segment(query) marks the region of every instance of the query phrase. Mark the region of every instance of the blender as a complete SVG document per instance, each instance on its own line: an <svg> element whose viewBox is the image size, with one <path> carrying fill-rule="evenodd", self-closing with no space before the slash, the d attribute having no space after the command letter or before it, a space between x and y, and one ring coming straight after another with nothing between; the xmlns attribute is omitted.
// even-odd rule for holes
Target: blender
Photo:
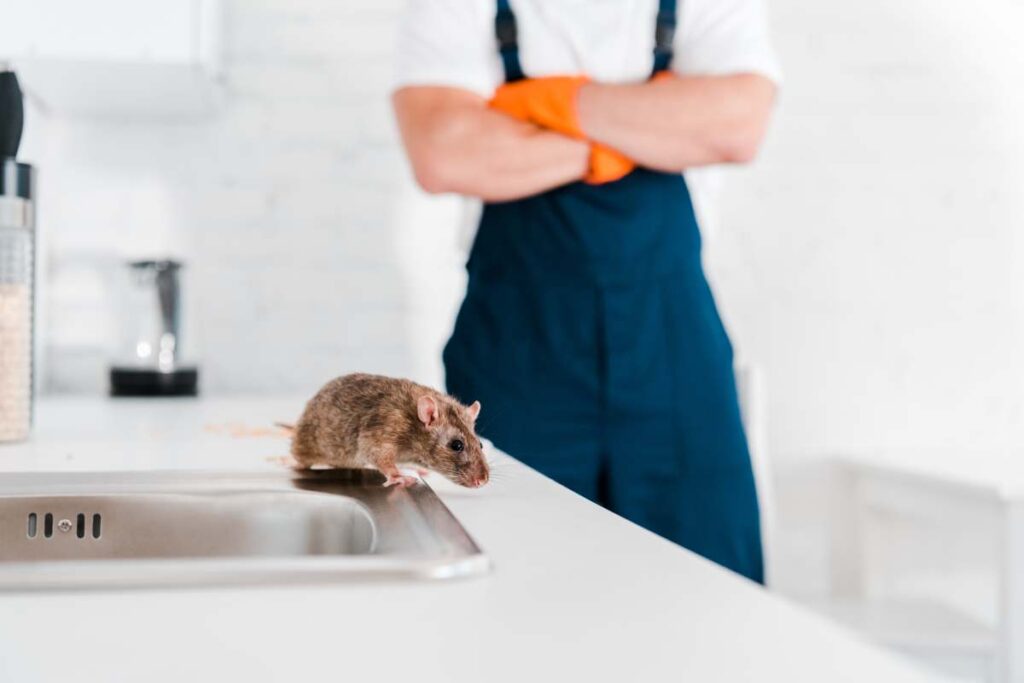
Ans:
<svg viewBox="0 0 1024 683"><path fill-rule="evenodd" d="M198 368L184 354L182 331L181 262L169 259L132 261L127 264L121 304L122 334L118 355L110 370L110 391L112 396L195 396L198 392Z"/></svg>

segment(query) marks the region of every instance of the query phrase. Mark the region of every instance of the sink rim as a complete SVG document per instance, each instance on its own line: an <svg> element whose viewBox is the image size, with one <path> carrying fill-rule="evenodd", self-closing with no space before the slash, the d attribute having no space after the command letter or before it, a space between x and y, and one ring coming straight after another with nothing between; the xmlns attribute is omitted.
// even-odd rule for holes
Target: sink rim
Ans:
<svg viewBox="0 0 1024 683"><path fill-rule="evenodd" d="M346 496L367 511L376 530L385 538L390 534L403 534L427 545L408 552L396 552L394 548L375 548L368 554L337 556L330 555L191 558L68 559L0 562L0 591L191 586L338 582L345 580L464 578L488 573L492 563L425 481L403 489L384 489L381 474L368 470L257 471L142 470L138 471L42 472L9 473L0 478L0 498L109 496L184 493L297 493L303 495Z"/></svg>

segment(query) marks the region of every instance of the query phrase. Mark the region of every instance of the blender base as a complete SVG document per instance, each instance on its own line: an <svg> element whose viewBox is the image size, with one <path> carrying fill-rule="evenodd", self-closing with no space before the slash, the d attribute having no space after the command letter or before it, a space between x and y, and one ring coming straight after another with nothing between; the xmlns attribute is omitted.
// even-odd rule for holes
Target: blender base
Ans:
<svg viewBox="0 0 1024 683"><path fill-rule="evenodd" d="M190 368L180 368L167 372L151 369L112 367L110 371L110 396L127 397L196 396L198 392L198 369L194 367Z"/></svg>

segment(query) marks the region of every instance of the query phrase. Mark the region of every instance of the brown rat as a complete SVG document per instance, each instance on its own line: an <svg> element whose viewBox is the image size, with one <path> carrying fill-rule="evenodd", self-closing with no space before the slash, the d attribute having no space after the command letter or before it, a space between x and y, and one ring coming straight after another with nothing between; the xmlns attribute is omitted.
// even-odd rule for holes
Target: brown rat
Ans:
<svg viewBox="0 0 1024 683"><path fill-rule="evenodd" d="M388 477L384 486L413 484L416 478L401 474L397 465L406 463L438 472L457 484L468 487L480 487L489 480L489 468L473 426L481 409L478 401L467 407L450 396L407 380L360 373L341 376L327 383L307 404L303 414L294 428L291 452L299 467L308 468L318 464L336 467L374 467Z"/></svg>

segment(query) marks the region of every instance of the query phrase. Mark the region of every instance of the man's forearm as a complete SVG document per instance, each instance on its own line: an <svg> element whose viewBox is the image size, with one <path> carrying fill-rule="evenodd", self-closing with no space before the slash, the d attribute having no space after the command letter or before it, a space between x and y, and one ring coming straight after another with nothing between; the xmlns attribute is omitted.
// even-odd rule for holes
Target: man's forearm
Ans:
<svg viewBox="0 0 1024 683"><path fill-rule="evenodd" d="M643 166L664 171L677 171L708 164L749 161L754 157L764 135L774 101L775 85L766 78L751 73L732 76L672 77L641 84L619 85L591 83L582 87L579 93L577 107L581 128L591 138L620 151Z"/></svg>
<svg viewBox="0 0 1024 683"><path fill-rule="evenodd" d="M483 100L469 93L450 89L417 87L399 90L394 97L395 109L406 149L419 185L430 192L453 192L493 201L505 201L532 195L580 179L587 170L589 151L585 143L523 123L489 109Z"/></svg>

